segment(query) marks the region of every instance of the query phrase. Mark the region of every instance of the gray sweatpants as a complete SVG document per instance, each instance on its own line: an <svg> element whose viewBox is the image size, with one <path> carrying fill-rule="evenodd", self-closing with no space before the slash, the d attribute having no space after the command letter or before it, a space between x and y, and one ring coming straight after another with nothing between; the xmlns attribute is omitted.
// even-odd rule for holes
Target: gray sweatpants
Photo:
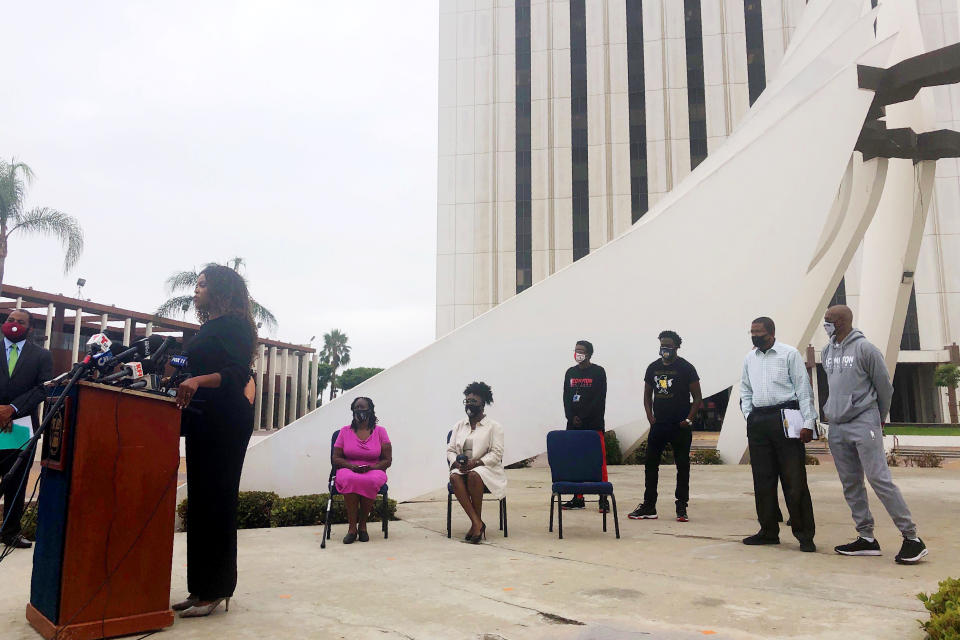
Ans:
<svg viewBox="0 0 960 640"><path fill-rule="evenodd" d="M870 510L864 480L865 476L896 525L905 538L916 538L917 531L909 510L898 487L894 483L886 461L879 412L875 409L864 412L848 424L830 424L829 445L843 489L844 496L851 510L858 534L863 537L873 538L875 522Z"/></svg>

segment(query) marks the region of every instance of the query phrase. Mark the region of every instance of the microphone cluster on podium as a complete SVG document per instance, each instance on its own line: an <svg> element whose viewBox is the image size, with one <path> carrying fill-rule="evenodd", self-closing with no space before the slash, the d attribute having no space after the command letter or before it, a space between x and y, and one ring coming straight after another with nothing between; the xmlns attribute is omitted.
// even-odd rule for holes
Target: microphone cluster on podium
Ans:
<svg viewBox="0 0 960 640"><path fill-rule="evenodd" d="M114 343L103 333L92 335L86 344L86 353L83 359L75 364L71 370L47 382L45 386L54 387L65 384L65 380L75 375L80 379L132 389L142 389L172 396L176 395L176 387L191 375L186 373L187 359L183 356L171 356L167 353L178 343L174 338L154 335L137 340L128 347L118 343ZM165 376L168 364L174 371L173 375Z"/></svg>

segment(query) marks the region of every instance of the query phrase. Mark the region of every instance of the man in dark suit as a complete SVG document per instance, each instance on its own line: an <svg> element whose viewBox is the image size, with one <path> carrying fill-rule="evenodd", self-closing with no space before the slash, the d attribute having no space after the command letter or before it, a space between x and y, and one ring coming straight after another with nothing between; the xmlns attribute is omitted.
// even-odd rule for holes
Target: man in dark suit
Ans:
<svg viewBox="0 0 960 640"><path fill-rule="evenodd" d="M31 315L28 311L19 309L10 313L2 327L4 349L0 350L0 431L12 431L12 420L30 416L35 431L39 425L37 408L46 396L42 384L52 377L52 355L48 350L26 341L30 331ZM26 488L25 478L30 470L32 459L20 469L15 478L7 477L17 458L19 449L0 449L0 474L4 475L5 487L3 497L4 503L3 526L0 530L0 543L18 548L28 548L32 545L20 535Z"/></svg>

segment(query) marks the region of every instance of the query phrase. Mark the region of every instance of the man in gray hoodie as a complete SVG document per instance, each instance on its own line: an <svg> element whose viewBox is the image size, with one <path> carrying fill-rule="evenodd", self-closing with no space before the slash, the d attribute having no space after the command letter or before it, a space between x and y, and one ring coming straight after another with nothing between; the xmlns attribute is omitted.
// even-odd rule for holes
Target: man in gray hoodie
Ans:
<svg viewBox="0 0 960 640"><path fill-rule="evenodd" d="M927 549L917 534L916 526L899 489L893 482L884 451L882 428L890 407L893 389L883 355L877 347L868 342L862 333L853 327L853 314L848 306L838 305L828 309L824 318L824 327L830 340L822 353L822 361L829 385L829 394L824 410L830 426L829 445L859 537L851 543L834 547L838 554L854 556L880 556L880 545L874 537L874 520L869 508L864 476L869 482L903 536L903 544L895 559L899 564L915 564L927 554Z"/></svg>

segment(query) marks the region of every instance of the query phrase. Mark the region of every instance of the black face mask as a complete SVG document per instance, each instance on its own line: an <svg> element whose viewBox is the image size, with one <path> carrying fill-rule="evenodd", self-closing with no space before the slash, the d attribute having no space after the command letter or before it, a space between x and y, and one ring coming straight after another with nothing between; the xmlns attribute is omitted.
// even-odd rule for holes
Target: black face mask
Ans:
<svg viewBox="0 0 960 640"><path fill-rule="evenodd" d="M762 350L766 350L768 341L768 336L751 336L752 343L757 349Z"/></svg>
<svg viewBox="0 0 960 640"><path fill-rule="evenodd" d="M464 406L466 412L469 417L476 417L482 414L483 410L483 406L481 405L468 404Z"/></svg>
<svg viewBox="0 0 960 640"><path fill-rule="evenodd" d="M660 355L662 359L669 361L675 358L677 353L677 348L661 347L660 351Z"/></svg>
<svg viewBox="0 0 960 640"><path fill-rule="evenodd" d="M371 412L368 410L358 410L353 410L354 419L357 424L362 423L368 420Z"/></svg>

